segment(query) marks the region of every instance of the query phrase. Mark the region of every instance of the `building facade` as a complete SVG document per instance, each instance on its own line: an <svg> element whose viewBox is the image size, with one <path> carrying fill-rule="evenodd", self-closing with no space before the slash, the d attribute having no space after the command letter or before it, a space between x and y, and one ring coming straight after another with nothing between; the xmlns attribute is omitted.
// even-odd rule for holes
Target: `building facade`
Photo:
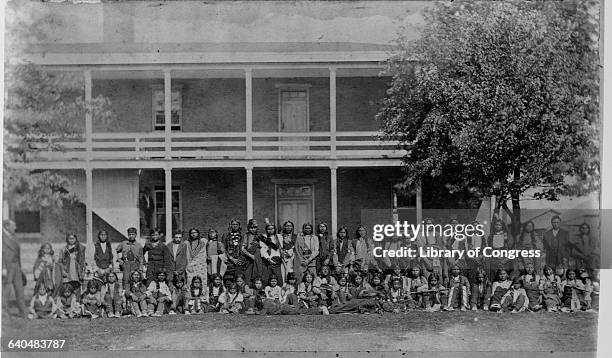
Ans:
<svg viewBox="0 0 612 358"><path fill-rule="evenodd" d="M422 196L397 194L393 186L402 179L401 159L404 154L393 142L379 141L376 115L390 79L380 74L400 24L418 21L425 3L361 2L354 8L331 3L219 3L169 2L155 7L147 2L89 4L33 4L33 15L54 17L47 39L30 47L31 59L51 71L72 71L82 74L85 100L102 96L110 100L117 120L101 124L86 114L84 140L67 144L64 152L44 152L30 165L34 169L60 170L75 179L73 188L85 203L59 212L18 213L17 220L36 228L43 240L59 241L66 231L76 231L91 244L98 229L109 230L114 240L121 240L126 228L133 225L145 230L156 226L167 232L194 227L224 231L230 218L268 220L278 224L291 219L299 230L304 223L326 222L334 233L341 224L353 230L357 224L392 220L399 211L419 221L422 217Z"/></svg>

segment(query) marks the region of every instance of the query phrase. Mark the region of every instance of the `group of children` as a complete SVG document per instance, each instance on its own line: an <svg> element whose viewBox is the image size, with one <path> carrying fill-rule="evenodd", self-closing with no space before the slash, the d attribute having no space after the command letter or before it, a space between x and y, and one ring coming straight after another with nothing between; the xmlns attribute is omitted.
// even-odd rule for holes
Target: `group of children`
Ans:
<svg viewBox="0 0 612 358"><path fill-rule="evenodd" d="M136 228L128 229L127 239L116 247L114 254L106 232L100 231L95 247L93 277L84 281L84 249L73 233L67 236L67 244L56 263L50 243L43 244L34 268L36 286L35 294L30 303L30 318L125 317L160 316L166 314L197 314L209 312L256 314L312 314L404 312L417 309L429 311L486 310L501 312L546 311L590 311L598 307L598 282L591 279L587 270L545 267L539 275L533 263L526 263L519 275L517 269L499 268L492 283L488 278L490 270L451 263L443 271L432 269L415 261L410 268L404 270L397 264L385 270L367 257L369 248L364 227L358 226L355 239L348 239L348 229L341 227L335 240L331 240L324 223L318 226L316 236L312 225L304 225L303 234L294 234L292 222L284 223L282 233L277 233L275 226L267 222L264 234L259 234L255 220L249 220L248 232L243 235L238 220L232 220L227 232L220 241L214 231L205 238L200 238L198 229L191 229L186 241L178 231L167 245L158 230L154 230L144 246L136 241ZM119 263L119 271L114 270L114 259ZM116 272L121 272L121 282Z"/></svg>
<svg viewBox="0 0 612 358"><path fill-rule="evenodd" d="M188 286L182 276L177 276L170 282L166 281L167 274L161 270L147 285L139 271L132 272L127 287L123 288L114 272L106 274L102 280L95 279L88 282L84 293L80 294L69 283L63 284L56 297L46 285L39 285L30 305L30 318L124 317L160 316L164 314L198 314L210 312L256 314L313 314L405 312L417 309L428 311L479 310L516 313L527 311L569 312L590 311L598 307L598 285L590 279L584 270L567 271L562 280L551 267L546 267L543 275L534 274L533 265L528 264L521 276L510 278L506 269L500 269L492 283L488 280L484 271L478 271L471 282L456 265L451 268L449 277L443 280L435 273L425 277L416 265L406 274L396 267L389 275L369 274L357 271L349 274L332 275L329 266L323 265L317 276L307 270L299 284L293 272L288 273L284 283L274 275L266 282L256 277L250 287L242 274L224 282L219 274L214 275L209 286L204 288L202 278L194 276Z"/></svg>

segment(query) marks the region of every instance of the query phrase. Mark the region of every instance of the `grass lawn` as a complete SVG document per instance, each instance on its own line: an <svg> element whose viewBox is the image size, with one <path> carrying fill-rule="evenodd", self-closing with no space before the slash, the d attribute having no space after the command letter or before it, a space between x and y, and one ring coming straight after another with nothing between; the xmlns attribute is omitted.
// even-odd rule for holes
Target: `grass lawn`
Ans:
<svg viewBox="0 0 612 358"><path fill-rule="evenodd" d="M68 350L211 350L234 351L403 351L452 351L465 352L469 351L560 352L587 352L596 350L597 313L540 313L502 314L486 312L442 312L432 313L417 311L398 314L348 314L324 316L258 316L211 314L186 316L182 315L144 318L51 320L30 321L21 319L2 320L2 337L25 339L30 338L65 339Z"/></svg>

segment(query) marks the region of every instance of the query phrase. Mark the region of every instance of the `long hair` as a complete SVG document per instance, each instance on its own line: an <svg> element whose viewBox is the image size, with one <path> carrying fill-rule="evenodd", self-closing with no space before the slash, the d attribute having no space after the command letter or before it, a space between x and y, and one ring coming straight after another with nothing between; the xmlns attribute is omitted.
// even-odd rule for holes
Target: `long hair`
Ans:
<svg viewBox="0 0 612 358"><path fill-rule="evenodd" d="M237 223L238 225L238 232L241 232L242 228L241 229L241 224L239 220L235 218L232 218L229 223L228 226L228 231L230 231L232 230L231 226L233 223Z"/></svg>
<svg viewBox="0 0 612 358"><path fill-rule="evenodd" d="M367 230L364 225L359 224L356 229L355 232L355 236L357 239L361 236L359 236L359 232L362 228L363 229L366 231L366 236L367 234ZM363 238L365 239L365 235Z"/></svg>
<svg viewBox="0 0 612 358"><path fill-rule="evenodd" d="M341 231L345 231L346 235L345 239L348 240L349 238L348 230L346 226L342 225L338 230L336 234L337 239L338 238Z"/></svg>
<svg viewBox="0 0 612 358"><path fill-rule="evenodd" d="M97 237L98 239L98 243L102 244L101 240L100 242L100 237L104 232L107 236L107 239L105 243L107 248L107 250L111 250L112 252L112 249L110 241L108 237L108 232L105 230L100 230L98 233ZM106 251L109 252L111 251Z"/></svg>
<svg viewBox="0 0 612 358"><path fill-rule="evenodd" d="M526 226L531 225L533 229L532 230L529 234L532 247L536 247L536 238L535 225L533 221L529 220L522 225L522 229L519 238L520 236L521 242L523 239L524 234L526 234Z"/></svg>
<svg viewBox="0 0 612 358"><path fill-rule="evenodd" d="M192 239L194 240L199 239L200 239L200 230L195 227L193 227L189 229L188 234L188 240L192 240L191 237L191 234L194 230L197 234L196 239Z"/></svg>
<svg viewBox="0 0 612 358"><path fill-rule="evenodd" d="M48 253L52 256L54 255L54 251L52 247L51 243L47 242L45 243L43 243L40 248L38 254L38 258L42 258L44 255L44 248L48 246L50 249L50 253Z"/></svg>
<svg viewBox="0 0 612 358"><path fill-rule="evenodd" d="M326 232L324 233L328 234L328 226L326 222L321 221L317 226L316 231L317 235L322 233L319 228L321 225L325 226L325 228Z"/></svg>

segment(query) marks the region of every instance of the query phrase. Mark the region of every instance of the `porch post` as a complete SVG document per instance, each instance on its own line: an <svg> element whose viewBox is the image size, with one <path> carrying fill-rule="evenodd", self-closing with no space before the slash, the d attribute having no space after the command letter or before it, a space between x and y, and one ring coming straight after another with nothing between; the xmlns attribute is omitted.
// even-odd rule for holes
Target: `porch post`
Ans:
<svg viewBox="0 0 612 358"><path fill-rule="evenodd" d="M165 177L165 219L166 223L165 228L165 235L166 239L172 236L172 179L172 172L170 167L166 166L164 169Z"/></svg>
<svg viewBox="0 0 612 358"><path fill-rule="evenodd" d="M252 158L252 130L253 132L252 123L252 68L245 68L245 101L246 123L245 127L246 135L246 159Z"/></svg>
<svg viewBox="0 0 612 358"><path fill-rule="evenodd" d="M422 190L420 185L417 189L416 194L416 218L417 224L422 222L423 218L422 211Z"/></svg>
<svg viewBox="0 0 612 358"><path fill-rule="evenodd" d="M93 226L93 171L90 165L87 165L85 170L86 182L86 194L85 192L86 200L86 240L85 244L86 248L86 261L91 263L94 257Z"/></svg>
<svg viewBox="0 0 612 358"><path fill-rule="evenodd" d="M86 151L86 156L87 160L91 160L92 152L92 144L93 146L92 136L93 128L91 111L88 109L85 113L85 129ZM85 92L85 100L87 104L91 103L92 97L92 79L90 70L84 70Z"/></svg>
<svg viewBox="0 0 612 358"><path fill-rule="evenodd" d="M164 69L164 104L165 122L164 126L165 130L164 137L165 135L165 155L166 159L171 159L171 112L172 114L171 107L172 103L171 92L171 74L169 69Z"/></svg>
<svg viewBox="0 0 612 358"><path fill-rule="evenodd" d="M331 178L330 182L331 186L331 230L332 236L336 234L338 226L337 209L337 165L333 163L330 167L331 173Z"/></svg>
<svg viewBox="0 0 612 358"><path fill-rule="evenodd" d="M253 167L251 166L247 166L246 169L246 174L247 196L247 221L253 217Z"/></svg>
<svg viewBox="0 0 612 358"><path fill-rule="evenodd" d="M329 79L330 89L330 144L331 158L334 159L337 157L336 152L336 67L329 67L330 75Z"/></svg>

